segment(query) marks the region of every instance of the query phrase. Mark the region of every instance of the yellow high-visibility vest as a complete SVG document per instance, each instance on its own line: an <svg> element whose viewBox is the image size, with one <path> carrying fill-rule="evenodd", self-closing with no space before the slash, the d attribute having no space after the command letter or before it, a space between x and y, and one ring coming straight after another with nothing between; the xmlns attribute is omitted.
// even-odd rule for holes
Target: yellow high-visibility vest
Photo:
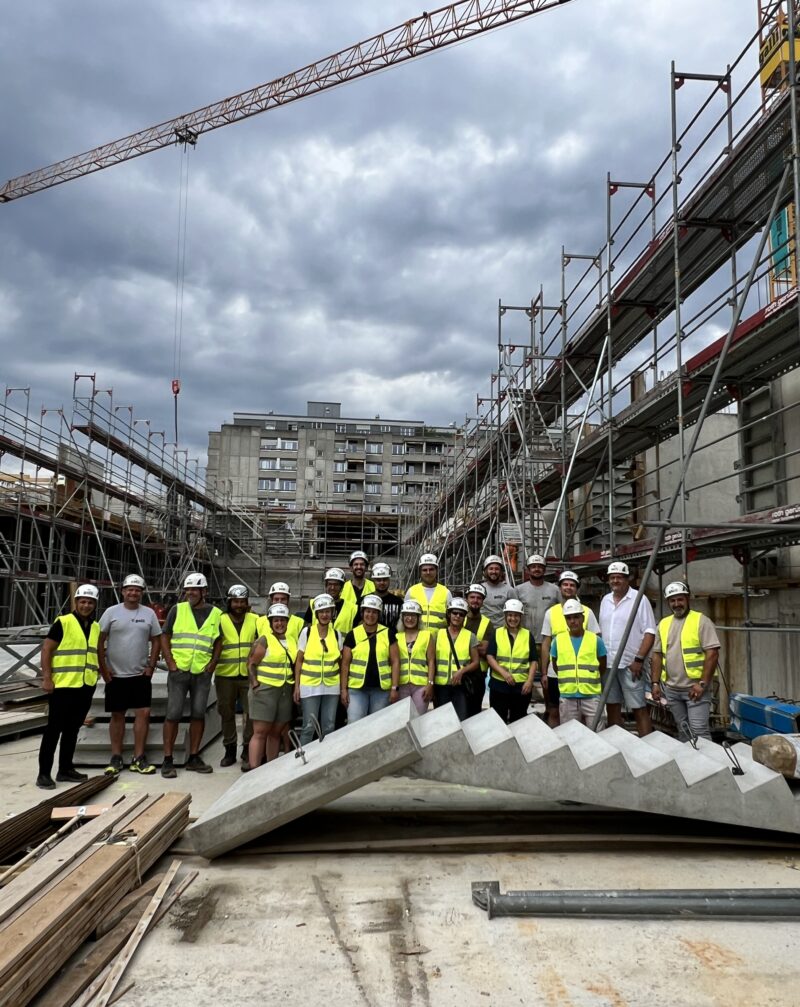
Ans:
<svg viewBox="0 0 800 1007"><path fill-rule="evenodd" d="M305 625L303 618L296 615L289 615L287 623L286 638L294 640L296 643ZM257 618L257 638L261 636L267 636L272 632L268 618L264 615Z"/></svg>
<svg viewBox="0 0 800 1007"><path fill-rule="evenodd" d="M491 620L486 616L481 616L481 620L475 634L479 642L485 642L487 632L491 626ZM482 672L486 673L489 668L487 658L480 658L480 668Z"/></svg>
<svg viewBox="0 0 800 1007"><path fill-rule="evenodd" d="M220 629L221 610L214 606L201 627L197 627L191 606L188 602L180 602L177 606L177 612L169 643L178 670L189 671L193 674L201 674L211 659L214 643L219 635Z"/></svg>
<svg viewBox="0 0 800 1007"><path fill-rule="evenodd" d="M422 609L422 613L419 625L421 629L436 631L446 626L446 616L448 589L442 584L437 584L429 602L422 583L416 583L409 590L410 597L419 603Z"/></svg>
<svg viewBox="0 0 800 1007"><path fill-rule="evenodd" d="M397 638L400 666L399 685L427 686L428 681L428 672L427 651L431 636L430 631L420 629L409 653L405 631L398 632Z"/></svg>
<svg viewBox="0 0 800 1007"><path fill-rule="evenodd" d="M336 631L329 625L328 631L323 640L319 637L318 625L312 625L309 630L301 668L300 686L339 686L339 678L341 653Z"/></svg>
<svg viewBox="0 0 800 1007"><path fill-rule="evenodd" d="M452 641L456 653L457 663L453 659L448 629L439 629L436 634L435 642L436 654L436 664L435 685L447 685L451 683L452 676L457 670L470 662L470 642L473 634L465 629L460 630L458 636Z"/></svg>
<svg viewBox="0 0 800 1007"><path fill-rule="evenodd" d="M332 623L332 627L339 632L346 635L352 630L357 614L357 607L351 602L345 599L344 603ZM312 610L312 624L316 625L318 621L314 608L314 602L312 598L310 605Z"/></svg>
<svg viewBox="0 0 800 1007"><path fill-rule="evenodd" d="M602 690L599 661L597 649L598 635L587 630L582 637L577 655L569 633L559 633L556 638L557 652L556 659L558 667L557 671L559 690L563 698L582 697L592 698L600 695Z"/></svg>
<svg viewBox="0 0 800 1007"><path fill-rule="evenodd" d="M343 586L340 596L355 607L357 609L361 600L356 597L356 593L351 581L347 580ZM376 593L375 585L373 581L366 577L360 598L362 599L367 595Z"/></svg>
<svg viewBox="0 0 800 1007"><path fill-rule="evenodd" d="M99 669L97 651L100 632L99 622L93 621L90 627L88 639L75 614L70 614L56 618L63 628L63 636L51 658L52 677L55 688L79 688L85 685L94 687L97 682Z"/></svg>
<svg viewBox="0 0 800 1007"><path fill-rule="evenodd" d="M549 609L551 630L551 640L560 634L569 632L565 617L562 608L562 603L558 603ZM586 630L590 609L584 605L583 608L584 615L583 624L583 629Z"/></svg>
<svg viewBox="0 0 800 1007"><path fill-rule="evenodd" d="M293 685L295 681L294 671L297 652L297 643L287 636L283 641L270 633L265 636L266 651L257 668L257 679L260 684L273 687L280 687L287 683Z"/></svg>
<svg viewBox="0 0 800 1007"><path fill-rule="evenodd" d="M496 630L495 637L497 649L496 661L512 674L515 682L522 683L527 682L530 665L530 632L524 628L519 629L512 645L510 635L507 627L502 627ZM491 677L497 680L503 680L501 675L492 670Z"/></svg>
<svg viewBox="0 0 800 1007"><path fill-rule="evenodd" d="M370 651L370 636L362 625L358 625L353 631L356 646L352 650L348 681L348 689L358 689L363 687ZM375 635L375 653L378 669L381 689L387 692L391 687L391 670L389 654L390 648L388 628L378 624Z"/></svg>
<svg viewBox="0 0 800 1007"><path fill-rule="evenodd" d="M237 627L228 613L223 613L220 618L219 626L223 641L219 660L214 673L220 677L246 677L248 673L247 666L247 659L253 644L257 638L257 615L247 612L244 617L241 627Z"/></svg>
<svg viewBox="0 0 800 1007"><path fill-rule="evenodd" d="M702 678L705 652L701 644L699 633L701 613L690 609L682 621L680 637L680 645L686 674L690 679L697 680ZM667 642L674 615L670 615L659 622L659 630L662 652L662 681L667 681Z"/></svg>

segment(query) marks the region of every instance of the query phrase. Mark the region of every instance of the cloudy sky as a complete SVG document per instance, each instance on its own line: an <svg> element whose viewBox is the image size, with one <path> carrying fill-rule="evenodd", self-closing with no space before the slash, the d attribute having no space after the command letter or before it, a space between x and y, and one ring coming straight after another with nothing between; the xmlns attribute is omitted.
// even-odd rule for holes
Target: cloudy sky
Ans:
<svg viewBox="0 0 800 1007"><path fill-rule="evenodd" d="M669 60L685 71L721 72L756 29L756 0L573 0L564 7L204 136L187 157L189 174L181 360L181 438L193 454L204 455L208 431L231 419L234 410L304 412L306 399L341 399L346 415L413 417L445 423L470 415L496 361L497 303L526 304L543 283L549 303L558 297L560 247L594 253L605 240L605 175L645 179L669 148ZM400 0L196 0L165 4L162 0L39 0L5 9L0 84L3 96L2 181L263 83L419 14L419 7ZM115 403L134 403L135 415L171 429L181 152L170 148L0 207L0 332L3 384L31 387L31 404L59 405L70 400L73 372L96 373L98 387L114 387Z"/></svg>

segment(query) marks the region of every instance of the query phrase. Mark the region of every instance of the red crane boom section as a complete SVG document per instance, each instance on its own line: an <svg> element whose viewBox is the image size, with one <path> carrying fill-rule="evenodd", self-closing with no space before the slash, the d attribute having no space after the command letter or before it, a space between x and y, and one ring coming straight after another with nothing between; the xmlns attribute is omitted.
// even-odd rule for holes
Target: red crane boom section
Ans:
<svg viewBox="0 0 800 1007"><path fill-rule="evenodd" d="M179 142L194 144L201 134L337 86L568 2L570 0L461 0L416 18L284 76L250 90L10 180L0 188L0 203L8 202Z"/></svg>

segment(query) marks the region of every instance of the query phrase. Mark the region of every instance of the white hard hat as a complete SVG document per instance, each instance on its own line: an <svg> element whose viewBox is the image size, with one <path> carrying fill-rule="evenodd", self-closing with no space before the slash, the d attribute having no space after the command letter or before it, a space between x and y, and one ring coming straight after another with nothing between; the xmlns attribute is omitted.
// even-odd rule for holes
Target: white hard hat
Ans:
<svg viewBox="0 0 800 1007"><path fill-rule="evenodd" d="M472 583L468 588L466 594L476 593L481 595L484 599L486 597L487 593L485 588L482 584L478 583Z"/></svg>
<svg viewBox="0 0 800 1007"><path fill-rule="evenodd" d="M267 619L280 618L289 618L289 610L287 606L281 603L277 603L270 606L267 613Z"/></svg>
<svg viewBox="0 0 800 1007"><path fill-rule="evenodd" d="M524 605L519 599L509 599L504 603L503 612L506 613L516 613L520 615L524 614Z"/></svg>
<svg viewBox="0 0 800 1007"><path fill-rule="evenodd" d="M122 588L134 587L144 590L146 586L145 580L140 576L136 574L132 574L125 577L122 584Z"/></svg>
<svg viewBox="0 0 800 1007"><path fill-rule="evenodd" d="M546 561L544 556L540 554L533 554L527 557L526 566L536 565L547 566Z"/></svg>
<svg viewBox="0 0 800 1007"><path fill-rule="evenodd" d="M690 592L686 584L680 581L676 581L667 585L664 591L664 595L665 599L684 594L688 596Z"/></svg>
<svg viewBox="0 0 800 1007"><path fill-rule="evenodd" d="M581 603L576 599L569 599L562 604L562 610L565 617L571 615L582 615L584 611Z"/></svg>
<svg viewBox="0 0 800 1007"><path fill-rule="evenodd" d="M401 615L412 614L421 617L422 613L422 607L418 602L410 598L409 600L405 601L401 607Z"/></svg>
<svg viewBox="0 0 800 1007"><path fill-rule="evenodd" d="M629 568L627 564L621 561L615 561L610 563L607 569L607 575L618 574L630 576Z"/></svg>
<svg viewBox="0 0 800 1007"><path fill-rule="evenodd" d="M376 594L370 594L363 597L360 604L360 608L369 608L381 612L383 608L383 602Z"/></svg>
<svg viewBox="0 0 800 1007"><path fill-rule="evenodd" d="M497 555L493 554L488 556L485 560L483 565L483 569L492 564L496 564L503 565L503 561L501 557Z"/></svg>
<svg viewBox="0 0 800 1007"><path fill-rule="evenodd" d="M387 579L391 577L391 568L387 563L379 562L374 564L372 571L372 577L375 579Z"/></svg>
<svg viewBox="0 0 800 1007"><path fill-rule="evenodd" d="M432 565L438 567L439 565L438 557L432 553L426 553L421 556L419 561L418 566L428 565Z"/></svg>
<svg viewBox="0 0 800 1007"><path fill-rule="evenodd" d="M99 599L99 591L96 586L89 584L82 584L76 589L74 597L75 599L86 598L96 601Z"/></svg>
<svg viewBox="0 0 800 1007"><path fill-rule="evenodd" d="M559 583L565 580L570 580L578 584L580 583L580 579L576 573L570 570L563 570L558 579Z"/></svg>
<svg viewBox="0 0 800 1007"><path fill-rule="evenodd" d="M466 614L469 610L465 598L457 597L452 599L447 608L448 611L460 611Z"/></svg>
<svg viewBox="0 0 800 1007"><path fill-rule="evenodd" d="M366 553L360 550L356 550L350 555L349 562L350 566L356 560L360 559L366 563L368 562L368 558Z"/></svg>
<svg viewBox="0 0 800 1007"><path fill-rule="evenodd" d="M291 596L289 585L285 582L275 582L269 587L268 595L271 596L277 593L282 593Z"/></svg>
<svg viewBox="0 0 800 1007"><path fill-rule="evenodd" d="M190 573L185 578L183 585L183 589L194 588L207 588L208 584L205 575L198 573Z"/></svg>
<svg viewBox="0 0 800 1007"><path fill-rule="evenodd" d="M246 599L249 598L249 590L247 586L242 584L234 584L228 589L227 596L229 598L242 598Z"/></svg>
<svg viewBox="0 0 800 1007"><path fill-rule="evenodd" d="M339 581L343 583L345 582L345 574L341 568L330 568L325 572L324 581Z"/></svg>
<svg viewBox="0 0 800 1007"><path fill-rule="evenodd" d="M322 593L313 598L313 608L315 612L317 612L323 609L335 609L335 603L332 597L326 593Z"/></svg>

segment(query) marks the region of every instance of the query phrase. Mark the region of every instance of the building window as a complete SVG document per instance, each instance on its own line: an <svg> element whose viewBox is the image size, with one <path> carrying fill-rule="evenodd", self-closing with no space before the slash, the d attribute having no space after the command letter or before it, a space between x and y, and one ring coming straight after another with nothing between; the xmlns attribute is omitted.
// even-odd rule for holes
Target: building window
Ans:
<svg viewBox="0 0 800 1007"><path fill-rule="evenodd" d="M381 433L386 434L392 433L392 427L388 425L381 425L379 429Z"/></svg>
<svg viewBox="0 0 800 1007"><path fill-rule="evenodd" d="M295 431L299 428L298 427L297 423L290 422L288 423L287 424L287 430L291 431Z"/></svg>
<svg viewBox="0 0 800 1007"><path fill-rule="evenodd" d="M369 453L382 454L383 450L383 445L379 442L370 442L368 441L366 445L366 451Z"/></svg>
<svg viewBox="0 0 800 1007"><path fill-rule="evenodd" d="M274 458L263 458L259 460L259 465L260 469L265 470L270 470L275 469L279 466L277 464L278 460Z"/></svg>
<svg viewBox="0 0 800 1007"><path fill-rule="evenodd" d="M378 505L369 503L364 505L364 511L367 513L376 513L378 510Z"/></svg>
<svg viewBox="0 0 800 1007"><path fill-rule="evenodd" d="M374 474L382 474L383 468L382 463L367 462L365 465L365 469L367 473Z"/></svg>
<svg viewBox="0 0 800 1007"><path fill-rule="evenodd" d="M278 489L278 482L279 482L277 478L270 478L266 479L259 479L259 490L269 490L274 491Z"/></svg>
<svg viewBox="0 0 800 1007"><path fill-rule="evenodd" d="M427 443L427 453L436 454L443 454L444 445L440 443Z"/></svg>
<svg viewBox="0 0 800 1007"><path fill-rule="evenodd" d="M358 483L354 482L348 482L347 487L347 492L351 494L358 494L360 495L364 487Z"/></svg>
<svg viewBox="0 0 800 1007"><path fill-rule="evenodd" d="M296 459L278 459L278 468L291 471L296 470L297 466L297 462Z"/></svg>
<svg viewBox="0 0 800 1007"><path fill-rule="evenodd" d="M391 495L399 495L403 489L400 484L393 483L391 486Z"/></svg>
<svg viewBox="0 0 800 1007"><path fill-rule="evenodd" d="M367 482L365 485L365 493L369 494L376 495L381 493L381 483L373 483Z"/></svg>
<svg viewBox="0 0 800 1007"><path fill-rule="evenodd" d="M405 445L401 443L392 443L392 455L401 455L405 453Z"/></svg>
<svg viewBox="0 0 800 1007"><path fill-rule="evenodd" d="M334 472L347 472L347 463L343 461L334 461Z"/></svg>
<svg viewBox="0 0 800 1007"><path fill-rule="evenodd" d="M356 434L364 434L364 435L368 434L372 431L369 426L364 426L356 425L355 430Z"/></svg>
<svg viewBox="0 0 800 1007"><path fill-rule="evenodd" d="M359 441L351 440L346 441L346 451L350 452L354 452L363 450L363 443Z"/></svg>
<svg viewBox="0 0 800 1007"><path fill-rule="evenodd" d="M296 479L279 479L279 489L283 492L296 492Z"/></svg>
<svg viewBox="0 0 800 1007"><path fill-rule="evenodd" d="M415 435L416 431L415 427L401 427L400 432L401 436L406 437L410 437Z"/></svg>
<svg viewBox="0 0 800 1007"><path fill-rule="evenodd" d="M403 475L405 471L405 467L404 463L393 463L391 470L392 475Z"/></svg>
<svg viewBox="0 0 800 1007"><path fill-rule="evenodd" d="M281 450L296 451L297 449L298 443L296 439L284 439L282 438L278 446Z"/></svg>
<svg viewBox="0 0 800 1007"><path fill-rule="evenodd" d="M334 446L335 452L340 453L344 453L346 449L346 443L343 441L336 441Z"/></svg>
<svg viewBox="0 0 800 1007"><path fill-rule="evenodd" d="M335 426L335 433L347 433L347 424L337 423Z"/></svg>
<svg viewBox="0 0 800 1007"><path fill-rule="evenodd" d="M261 438L261 450L276 450L278 447L278 438Z"/></svg>
<svg viewBox="0 0 800 1007"><path fill-rule="evenodd" d="M347 483L345 482L333 481L333 493L343 494L347 492Z"/></svg>

